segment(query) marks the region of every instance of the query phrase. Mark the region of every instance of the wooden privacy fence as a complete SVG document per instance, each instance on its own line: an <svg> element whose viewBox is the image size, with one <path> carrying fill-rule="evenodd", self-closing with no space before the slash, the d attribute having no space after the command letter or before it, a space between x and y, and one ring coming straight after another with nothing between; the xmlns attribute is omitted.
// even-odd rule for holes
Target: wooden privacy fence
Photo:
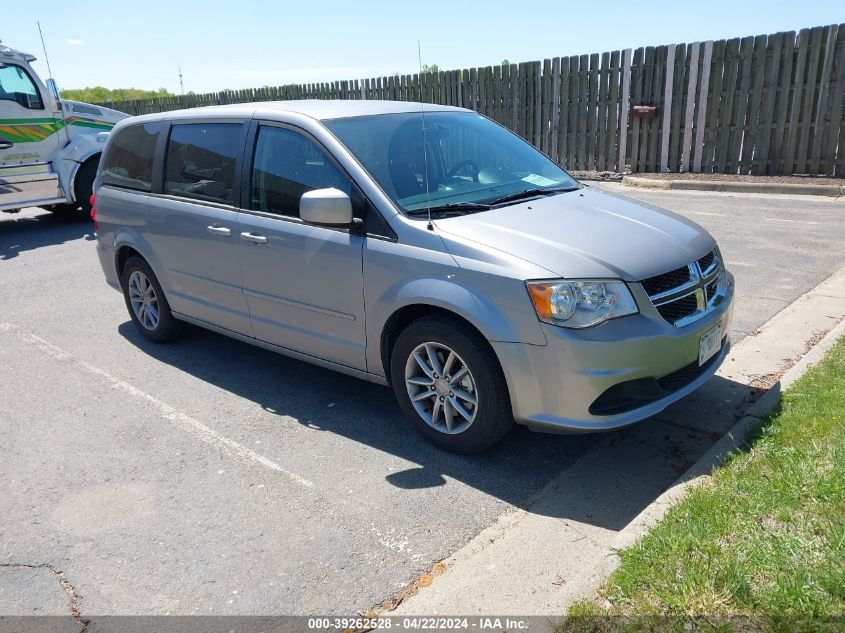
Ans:
<svg viewBox="0 0 845 633"><path fill-rule="evenodd" d="M570 170L705 172L756 174L845 174L845 24L743 38L649 47L496 66L349 81L284 86L101 104L135 114L209 105L295 99L378 99L420 101L471 108L502 123Z"/></svg>

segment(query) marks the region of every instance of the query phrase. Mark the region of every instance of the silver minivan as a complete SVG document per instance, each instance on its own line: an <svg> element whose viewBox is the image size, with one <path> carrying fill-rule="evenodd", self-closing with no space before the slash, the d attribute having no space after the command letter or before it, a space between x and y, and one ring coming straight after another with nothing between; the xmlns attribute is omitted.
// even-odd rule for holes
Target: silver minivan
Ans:
<svg viewBox="0 0 845 633"><path fill-rule="evenodd" d="M154 343L173 340L185 322L358 377L391 386L405 417L435 445L457 452L479 452L503 438L514 421L548 433L614 429L650 417L699 387L714 373L727 354L734 284L713 238L697 224L669 212L582 185L535 148L495 122L467 109L416 103L336 100L283 102L211 107L135 117L119 122L110 136L97 178L95 201L99 258L108 283L123 292L130 317L141 334Z"/></svg>

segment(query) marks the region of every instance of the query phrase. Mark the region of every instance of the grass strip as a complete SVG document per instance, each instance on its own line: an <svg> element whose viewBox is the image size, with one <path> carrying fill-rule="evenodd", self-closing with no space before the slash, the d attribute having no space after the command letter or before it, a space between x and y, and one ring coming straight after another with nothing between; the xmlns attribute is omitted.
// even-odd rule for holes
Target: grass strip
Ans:
<svg viewBox="0 0 845 633"><path fill-rule="evenodd" d="M635 630L727 630L822 631L845 630L845 338L841 338L828 354L783 394L779 409L768 416L749 438L750 449L729 457L704 484L697 486L634 546L619 552L622 564L593 598L574 604L556 631Z"/></svg>

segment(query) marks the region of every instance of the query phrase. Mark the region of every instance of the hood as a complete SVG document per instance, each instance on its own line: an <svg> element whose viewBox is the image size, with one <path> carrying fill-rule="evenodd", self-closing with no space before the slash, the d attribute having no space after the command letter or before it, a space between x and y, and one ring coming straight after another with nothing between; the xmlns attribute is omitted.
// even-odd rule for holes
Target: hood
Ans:
<svg viewBox="0 0 845 633"><path fill-rule="evenodd" d="M73 116L100 124L108 124L113 125L130 115L118 111L100 106L62 99L62 103L64 107L64 113L67 118Z"/></svg>
<svg viewBox="0 0 845 633"><path fill-rule="evenodd" d="M466 242L472 242L486 250L493 249L524 260L550 271L555 276L566 278L618 278L628 281L639 281L679 267L701 257L715 247L715 241L702 227L672 212L621 196L584 187L576 191L555 195L475 214L437 220L436 225L453 254Z"/></svg>

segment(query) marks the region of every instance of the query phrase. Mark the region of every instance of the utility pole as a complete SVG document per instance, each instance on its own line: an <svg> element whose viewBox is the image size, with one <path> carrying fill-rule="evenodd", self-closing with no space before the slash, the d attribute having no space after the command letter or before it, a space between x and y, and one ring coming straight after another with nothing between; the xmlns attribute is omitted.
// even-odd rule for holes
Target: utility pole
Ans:
<svg viewBox="0 0 845 633"><path fill-rule="evenodd" d="M184 95L183 77L181 69L181 65L178 68L179 73L180 89L182 95Z"/></svg>

